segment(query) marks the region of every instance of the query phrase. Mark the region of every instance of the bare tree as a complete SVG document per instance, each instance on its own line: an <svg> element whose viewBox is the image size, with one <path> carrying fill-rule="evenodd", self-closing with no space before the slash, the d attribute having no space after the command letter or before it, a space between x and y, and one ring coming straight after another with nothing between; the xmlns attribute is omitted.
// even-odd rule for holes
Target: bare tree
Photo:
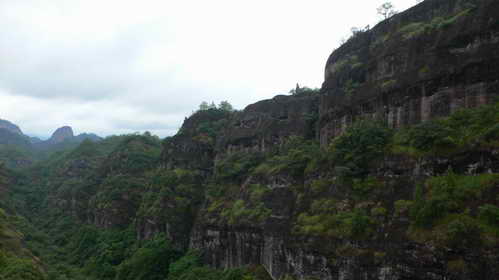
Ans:
<svg viewBox="0 0 499 280"><path fill-rule="evenodd" d="M394 6L391 2L385 2L387 3L383 3L380 7L377 8L377 13L383 17L383 19L386 19L391 17L397 13Z"/></svg>

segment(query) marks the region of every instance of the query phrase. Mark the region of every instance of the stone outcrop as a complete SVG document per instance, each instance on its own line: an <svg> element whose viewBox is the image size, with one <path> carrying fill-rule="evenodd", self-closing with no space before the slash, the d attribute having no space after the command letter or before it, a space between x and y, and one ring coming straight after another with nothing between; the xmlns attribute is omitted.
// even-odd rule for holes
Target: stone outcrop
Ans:
<svg viewBox="0 0 499 280"><path fill-rule="evenodd" d="M311 93L304 93L291 96L279 95L272 99L260 101L248 106L242 111L237 113L231 120L229 125L224 131L223 137L221 137L217 144L217 149L220 154L231 153L239 151L263 152L274 147L282 145L285 139L293 135L299 135L308 138L313 138L316 136L315 123L318 117L319 95Z"/></svg>
<svg viewBox="0 0 499 280"><path fill-rule="evenodd" d="M326 66L325 79L320 96L280 96L251 105L233 117L223 135L217 142L217 160L236 152L259 153L280 146L287 137L294 135L306 138L316 137L324 147L356 120L365 118L378 120L395 129L448 115L462 108L471 108L493 102L499 93L499 2L494 0L426 0L418 5L379 24L370 30L359 32L330 56ZM293 234L293 223L300 211L297 207L300 198L290 190L307 182L280 177L257 180L248 175L240 186L240 193L235 199L247 200L246 187L252 183L264 185L269 191L262 203L274 213L262 224L223 224L202 211L192 232L190 247L204 253L205 261L216 267L226 268L262 264L275 280L290 274L297 279L381 279L385 280L414 279L495 279L499 272L492 263L498 261L497 248L482 255L470 248L458 252L438 249L431 244L416 242L407 236L410 222L407 215L381 221L382 226L374 239L367 241L348 239L323 239ZM389 188L379 196L391 201L412 199L416 185L429 176L444 174L449 170L462 174L497 173L499 169L498 151L492 149L461 154L452 159L433 157L417 160L405 156L384 158L371 172L372 176L383 179ZM449 270L449 264L457 255L474 262L476 266ZM329 195L339 200L343 199L341 185L334 185ZM497 187L490 196L497 195Z"/></svg>
<svg viewBox="0 0 499 280"><path fill-rule="evenodd" d="M73 138L74 136L74 134L72 128L69 126L65 126L58 128L52 135L48 141L49 142L53 144L57 144Z"/></svg>
<svg viewBox="0 0 499 280"><path fill-rule="evenodd" d="M216 109L210 109L208 110L200 110L185 120L179 131L175 136L167 138L163 143L163 148L161 156L162 161L167 169L181 168L198 170L202 172L207 176L212 173L213 163L213 159L215 155L215 145L221 134L221 130L225 128L232 113Z"/></svg>
<svg viewBox="0 0 499 280"><path fill-rule="evenodd" d="M380 220L381 226L373 239L369 240L326 238L299 235L293 232L296 217L300 212L298 205L299 197L291 190L304 182L288 178L279 181L286 182L275 188L274 178L258 181L271 191L263 197L265 206L272 210L272 215L264 224L247 224L225 225L213 223L201 215L191 235L191 248L203 252L206 261L214 267L229 268L250 265L263 265L273 279L283 279L287 274L299 279L326 279L330 280L369 279L393 280L406 279L424 280L459 279L495 279L499 271L492 263L499 260L499 255L496 248L482 255L472 247L457 252L451 249L443 250L436 248L433 244L416 242L406 236L410 225L407 215L402 215ZM385 186L390 186L378 194L378 199L387 201L410 200L417 185L430 174L435 176L445 174L449 169L462 174L499 173L498 149L476 153L461 154L450 159L434 158L419 161L406 157L386 157L379 165L385 168L372 170L373 176L385 178ZM456 258L456 254L474 263L474 267L466 268L462 275L447 269L448 262ZM345 194L342 184L331 186L332 191L322 195L345 201L346 205L350 203ZM494 197L499 195L497 185L487 196ZM241 194L239 198L244 199L245 195ZM240 190L244 194L244 185ZM364 207L358 204L354 207Z"/></svg>
<svg viewBox="0 0 499 280"><path fill-rule="evenodd" d="M360 118L372 118L380 120L395 128L447 115L461 108L469 108L490 102L499 92L499 23L497 19L499 12L499 4L496 0L467 1L443 0L428 0L375 26L373 29L356 33L351 39L332 54L327 61L320 110L320 138L323 145L327 144L330 139L338 135L353 121Z"/></svg>

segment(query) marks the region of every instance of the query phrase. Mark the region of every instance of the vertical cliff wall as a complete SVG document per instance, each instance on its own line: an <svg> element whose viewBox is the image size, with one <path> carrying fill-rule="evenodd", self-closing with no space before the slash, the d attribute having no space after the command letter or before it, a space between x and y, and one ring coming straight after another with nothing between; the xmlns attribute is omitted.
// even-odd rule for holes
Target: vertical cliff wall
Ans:
<svg viewBox="0 0 499 280"><path fill-rule="evenodd" d="M217 146L217 150L219 155L229 154L240 151L255 152L264 152L276 147L281 146L288 137L294 135L299 135L308 138L315 138L317 133L316 128L316 121L318 117L319 96L315 93L302 93L291 96L279 95L272 99L260 101L246 107L243 111L239 112L233 116L229 124L223 131L223 135L219 139Z"/></svg>
<svg viewBox="0 0 499 280"><path fill-rule="evenodd" d="M492 180L486 189L487 195L463 200L460 209L446 219L454 221L434 228L419 229L413 219L418 187L422 189L427 200L431 202L432 182L457 176L463 180L486 177L499 171L497 146L467 148L451 154L418 156L388 152L373 162L366 162L365 175L345 180L346 173L357 167L342 163L316 159L329 157L327 146L358 119L377 119L392 128L401 128L450 115L462 108L473 108L493 102L499 93L499 2L492 0L426 0L420 4L379 24L372 29L357 33L329 57L325 71L325 81L318 97L279 97L252 105L235 117L217 142L217 151L214 175L207 188L207 197L191 235L190 247L204 253L205 260L213 266L227 268L261 263L275 280L290 276L299 279L495 279L499 274L493 263L498 261L498 246L474 241L473 237L495 240L490 233L463 233L460 245L451 240L453 235L444 227L449 224L460 223L479 212L478 205L497 204L497 181ZM306 141L312 134L320 140L321 150ZM305 123L308 117L315 125Z"/></svg>
<svg viewBox="0 0 499 280"><path fill-rule="evenodd" d="M498 20L499 2L492 0L428 0L406 11L380 23L370 30L359 32L331 55L327 62L320 109L320 135L322 144L327 144L331 138L338 135L357 118L372 118L381 120L393 127L399 127L420 122L437 117L446 116L460 108L474 107L491 101L499 92L498 78L499 74L499 24Z"/></svg>

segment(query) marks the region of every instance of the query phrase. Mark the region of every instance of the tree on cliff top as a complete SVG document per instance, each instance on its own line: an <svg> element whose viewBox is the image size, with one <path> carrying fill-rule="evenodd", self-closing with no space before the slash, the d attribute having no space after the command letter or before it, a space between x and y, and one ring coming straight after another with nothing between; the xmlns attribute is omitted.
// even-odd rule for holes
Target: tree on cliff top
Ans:
<svg viewBox="0 0 499 280"><path fill-rule="evenodd" d="M316 88L310 88L305 86L301 88L297 82L296 86L297 87L292 89L288 92L293 95L306 94L310 94L319 93L320 89Z"/></svg>
<svg viewBox="0 0 499 280"><path fill-rule="evenodd" d="M199 110L197 111L203 111L212 109L224 111L228 112L232 112L236 110L234 108L228 101L221 101L219 105L218 106L213 102L210 103L212 104L208 104L208 102L204 101L199 105Z"/></svg>
<svg viewBox="0 0 499 280"><path fill-rule="evenodd" d="M397 13L394 6L391 2L386 2L381 5L381 6L377 8L377 13L383 17L383 19L386 19L391 17Z"/></svg>

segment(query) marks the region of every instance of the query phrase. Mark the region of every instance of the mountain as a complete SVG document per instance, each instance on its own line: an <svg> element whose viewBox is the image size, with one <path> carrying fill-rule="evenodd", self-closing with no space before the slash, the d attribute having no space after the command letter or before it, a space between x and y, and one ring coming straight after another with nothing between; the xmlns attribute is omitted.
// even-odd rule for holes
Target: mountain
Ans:
<svg viewBox="0 0 499 280"><path fill-rule="evenodd" d="M0 119L0 128L6 129L15 134L22 135L24 135L18 126L6 120L4 120Z"/></svg>
<svg viewBox="0 0 499 280"><path fill-rule="evenodd" d="M74 141L78 142L82 142L87 139L91 141L99 141L103 139L103 138L93 133L82 133L74 137Z"/></svg>
<svg viewBox="0 0 499 280"><path fill-rule="evenodd" d="M83 133L76 136L75 136L71 127L69 126L64 126L59 128L58 128L46 142L48 144L53 144L51 145L59 144L65 142L70 142L79 143L84 141L85 140L97 141L102 140L102 138L92 133Z"/></svg>
<svg viewBox="0 0 499 280"><path fill-rule="evenodd" d="M44 141L40 139L41 138L35 137L28 137L30 138L30 142L33 144L35 144Z"/></svg>
<svg viewBox="0 0 499 280"><path fill-rule="evenodd" d="M19 133L18 127L14 125L15 126L9 126L12 128L0 128L0 161L7 165L6 166L11 168L18 167L26 167L30 165L33 161L31 154L31 144L28 138L24 135Z"/></svg>
<svg viewBox="0 0 499 280"><path fill-rule="evenodd" d="M60 151L65 151L74 148L87 139L91 141L99 141L103 138L91 133L85 133L75 136L71 127L67 126L62 127L56 130L48 140L44 141L36 137L30 137L24 134L18 126L6 120L0 120L0 161L4 161L9 168L28 167L38 160L45 159L55 152Z"/></svg>
<svg viewBox="0 0 499 280"><path fill-rule="evenodd" d="M25 241L25 237L21 232L19 227L27 221L22 216L18 216L13 210L13 201L10 195L10 188L15 179L12 173L6 169L4 165L0 163L0 279L44 279L44 272L39 259L27 247Z"/></svg>
<svg viewBox="0 0 499 280"><path fill-rule="evenodd" d="M326 64L325 80L320 92L295 90L293 94L256 102L239 111L211 107L194 113L186 119L177 134L162 140L149 134L117 136L74 144L72 128L64 127L56 131L51 139L67 149L28 169L13 173L9 208L27 221L16 219L20 241L36 254L47 269L48 279L98 279L102 280L161 279L231 279L235 280L292 279L409 279L490 280L499 279L499 118L498 94L499 2L495 0L426 0L415 7L381 22L371 29L357 32L342 46L332 53Z"/></svg>
<svg viewBox="0 0 499 280"><path fill-rule="evenodd" d="M58 128L47 141L48 143L53 144L57 144L66 141L70 140L69 141L73 140L74 136L73 129L69 126L65 126Z"/></svg>
<svg viewBox="0 0 499 280"><path fill-rule="evenodd" d="M82 142L86 140L95 141L99 141L103 139L95 134L89 133L83 133L76 136L74 134L72 127L68 126L64 126L55 130L52 135L49 139L45 141L33 142L33 146L36 150L43 151L51 153L57 151L62 151L72 149L79 145Z"/></svg>
<svg viewBox="0 0 499 280"><path fill-rule="evenodd" d="M445 116L464 108L470 108L490 102L498 88L497 74L498 70L497 38L498 22L495 20L499 4L493 0L475 1L430 0L426 1L377 25L371 29L357 32L343 45L331 54L326 64L325 79L322 89L325 98L321 101L320 116L321 144L325 145L335 136L341 134L345 127L354 120L360 118L373 118L386 120L390 127L398 128Z"/></svg>

